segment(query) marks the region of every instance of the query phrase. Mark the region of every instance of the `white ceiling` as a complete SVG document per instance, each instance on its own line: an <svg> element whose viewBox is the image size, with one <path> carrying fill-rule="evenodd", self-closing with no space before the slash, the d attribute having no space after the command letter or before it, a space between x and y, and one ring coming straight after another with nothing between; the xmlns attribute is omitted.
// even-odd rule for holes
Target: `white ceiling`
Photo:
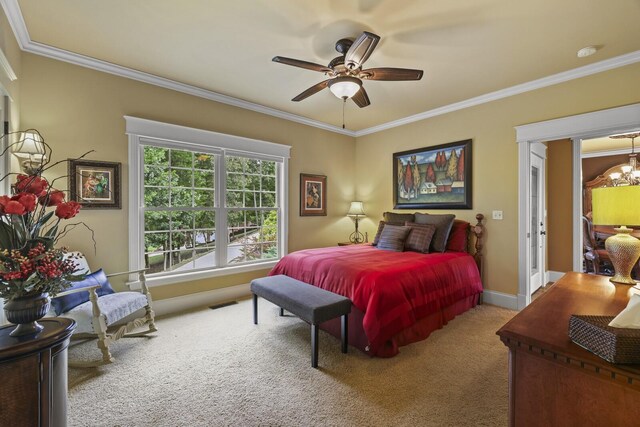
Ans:
<svg viewBox="0 0 640 427"><path fill-rule="evenodd" d="M326 77L320 73L274 63L270 59L277 54L326 65L336 55L334 44L340 38L356 38L364 29L378 34L383 38L364 67L398 67L423 69L426 73L420 82L390 82L368 81L364 83L372 104L362 110L349 101L346 112L346 128L357 131L538 79L640 50L640 0L313 0L217 0L108 0L19 0L18 4L32 41L166 78L335 126L342 124L341 101L325 90L299 103L289 101L298 94ZM588 45L602 46L596 54L587 58L577 58L576 50Z"/></svg>

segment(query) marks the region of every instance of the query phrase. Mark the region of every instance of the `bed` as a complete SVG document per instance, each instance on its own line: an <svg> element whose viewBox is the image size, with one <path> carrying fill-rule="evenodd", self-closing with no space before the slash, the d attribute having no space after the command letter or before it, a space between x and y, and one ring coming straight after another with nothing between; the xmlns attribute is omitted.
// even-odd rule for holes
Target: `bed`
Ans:
<svg viewBox="0 0 640 427"><path fill-rule="evenodd" d="M394 252L381 250L371 245L355 245L303 250L284 256L273 269L269 275L282 274L347 297L353 301L353 309L349 321L349 343L372 356L391 357L399 353L399 347L427 338L431 332L444 326L450 320L480 303L483 286L481 281L482 215L477 214L478 224L470 228L468 248L473 247L475 253L447 251L442 253ZM336 336L340 337L340 326L337 320L323 324L322 328Z"/></svg>

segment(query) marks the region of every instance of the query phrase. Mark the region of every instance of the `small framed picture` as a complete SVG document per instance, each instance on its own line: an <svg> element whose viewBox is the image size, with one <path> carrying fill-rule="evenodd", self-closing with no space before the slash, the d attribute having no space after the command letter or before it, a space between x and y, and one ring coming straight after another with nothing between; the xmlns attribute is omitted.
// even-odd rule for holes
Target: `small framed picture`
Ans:
<svg viewBox="0 0 640 427"><path fill-rule="evenodd" d="M327 216L326 197L327 176L323 175L314 175L301 173L300 176L300 216Z"/></svg>
<svg viewBox="0 0 640 427"><path fill-rule="evenodd" d="M69 181L70 199L78 202L85 208L106 208L121 209L121 186L120 163L112 162L92 161L81 159L69 159Z"/></svg>

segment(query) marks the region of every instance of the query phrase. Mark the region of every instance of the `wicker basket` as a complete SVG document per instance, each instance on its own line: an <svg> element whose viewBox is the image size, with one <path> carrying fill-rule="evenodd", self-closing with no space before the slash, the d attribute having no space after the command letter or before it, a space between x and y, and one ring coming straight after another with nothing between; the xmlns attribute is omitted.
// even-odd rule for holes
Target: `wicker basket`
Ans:
<svg viewBox="0 0 640 427"><path fill-rule="evenodd" d="M609 362L620 364L636 364L640 363L640 329L616 328L608 326L614 316L600 316L572 315L569 324L569 335L572 341Z"/></svg>

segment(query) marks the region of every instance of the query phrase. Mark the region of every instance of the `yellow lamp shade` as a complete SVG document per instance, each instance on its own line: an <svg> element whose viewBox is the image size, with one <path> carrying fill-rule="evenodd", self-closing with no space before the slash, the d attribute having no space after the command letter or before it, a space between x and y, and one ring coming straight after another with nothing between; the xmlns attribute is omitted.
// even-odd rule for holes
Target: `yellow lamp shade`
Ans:
<svg viewBox="0 0 640 427"><path fill-rule="evenodd" d="M593 223L597 225L604 225L615 226L626 225L630 226L635 225L640 225L640 186L632 185L628 186L595 188L592 192Z"/></svg>

